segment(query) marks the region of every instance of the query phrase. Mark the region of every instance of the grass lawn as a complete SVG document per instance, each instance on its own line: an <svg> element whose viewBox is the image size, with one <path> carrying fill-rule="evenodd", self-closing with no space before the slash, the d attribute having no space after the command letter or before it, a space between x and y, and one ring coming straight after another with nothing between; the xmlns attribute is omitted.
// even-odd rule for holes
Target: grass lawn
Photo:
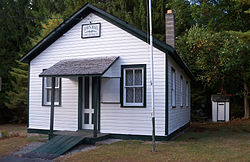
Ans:
<svg viewBox="0 0 250 162"><path fill-rule="evenodd" d="M0 125L0 131L4 137L5 138L0 138L0 157L3 156L7 155L13 152L18 150L22 147L34 141L36 141L39 139L36 137L31 137L27 138L27 129L26 125L10 124L6 124L4 125Z"/></svg>
<svg viewBox="0 0 250 162"><path fill-rule="evenodd" d="M29 142L26 137L27 135L26 130L26 126L24 125L10 124L6 124L4 125L0 125L0 131L4 137L5 138L0 138L0 156L3 156L11 153L19 149L23 146L29 143Z"/></svg>
<svg viewBox="0 0 250 162"><path fill-rule="evenodd" d="M83 152L79 152L74 154L61 157L54 161L123 161L250 161L250 120L235 120L228 123L218 123L192 124L190 130L173 141L165 142L158 142L156 148L157 152L153 153L151 151L151 143L142 141L125 141L119 142L109 145L100 145L95 149ZM27 138L26 129L26 125L0 125L0 131L8 132L10 137L0 139L0 157L9 154L30 143L39 139L37 137Z"/></svg>
<svg viewBox="0 0 250 162"><path fill-rule="evenodd" d="M157 152L153 153L151 151L151 146L150 142L136 141L124 141L108 145L101 145L96 149L77 153L56 159L56 161L119 161L250 161L250 120L235 120L228 123L217 123L197 124L193 124L190 130L186 133L178 137L176 140L167 142L161 142L157 143Z"/></svg>

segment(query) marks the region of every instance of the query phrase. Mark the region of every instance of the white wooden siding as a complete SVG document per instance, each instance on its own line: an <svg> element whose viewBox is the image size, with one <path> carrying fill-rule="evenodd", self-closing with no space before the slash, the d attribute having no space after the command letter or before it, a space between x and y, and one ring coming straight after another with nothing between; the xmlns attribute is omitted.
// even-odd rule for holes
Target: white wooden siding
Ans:
<svg viewBox="0 0 250 162"><path fill-rule="evenodd" d="M191 108L190 101L190 88L191 90L190 80L186 74L184 72L169 55L168 58L168 77L169 75L168 82L169 85L168 100L169 115L168 122L169 120L168 125L169 129L168 130L168 134L173 133L174 131L188 123L190 120L190 112ZM187 108L186 105L185 100L183 101L184 103L182 108L180 99L181 95L180 90L180 75L182 75L184 84L184 86L186 86L186 81L188 81L189 85L189 105ZM176 107L174 108L172 108L171 101L171 68L172 66L175 70L176 74ZM185 91L185 87L184 88L183 90Z"/></svg>
<svg viewBox="0 0 250 162"><path fill-rule="evenodd" d="M77 83L75 80L71 80L67 78L62 78L62 106L60 107L55 107L55 122L54 129L57 130L76 130L77 128L77 119L78 121L77 114L78 96ZM49 129L50 117L50 106L41 106L42 104L42 78L38 78L38 74L42 73L40 67L35 68L37 67L31 65L30 74L30 96L29 123L29 128L38 129ZM48 67L50 66L46 65L41 69L49 68Z"/></svg>
<svg viewBox="0 0 250 162"><path fill-rule="evenodd" d="M49 129L49 121L50 107L41 106L42 101L42 78L37 77L42 71L42 69L48 68L62 59L77 58L88 58L104 56L121 56L106 75L120 77L121 69L121 65L136 64L146 64L147 74L146 78L147 92L147 99L146 108L121 108L119 104L101 104L101 132L104 133L130 134L141 135L151 135L152 130L151 125L151 121L150 68L149 45L143 41L132 35L112 24L93 14L90 14L45 50L41 54L31 61L30 66L30 109L29 128L42 129ZM60 130L77 130L78 110L78 86L77 79L72 80L67 78L62 78L62 107L55 107L55 129ZM155 74L155 98L156 120L156 135L165 135L165 54L157 49L154 48ZM101 37L85 39L81 39L81 25L90 22L95 23L101 23Z"/></svg>

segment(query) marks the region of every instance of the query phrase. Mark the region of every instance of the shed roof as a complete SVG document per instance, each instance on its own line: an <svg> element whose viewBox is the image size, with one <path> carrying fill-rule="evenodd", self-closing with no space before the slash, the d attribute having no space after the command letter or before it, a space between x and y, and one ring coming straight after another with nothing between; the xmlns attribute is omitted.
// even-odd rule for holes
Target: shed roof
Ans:
<svg viewBox="0 0 250 162"><path fill-rule="evenodd" d="M19 60L22 62L28 63L37 56L43 51L47 48L75 25L80 22L83 18L87 16L88 14L93 13L99 16L109 22L117 26L145 42L149 43L147 34L144 32L131 25L104 11L96 7L89 3L85 5L76 12L69 18L56 28L47 36L42 40L35 46L25 55ZM153 45L156 49L157 48L173 58L177 63L180 67L182 67L187 74L191 79L195 79L194 78L192 74L186 65L177 53L176 50L169 45L156 39L157 38L153 38Z"/></svg>
<svg viewBox="0 0 250 162"><path fill-rule="evenodd" d="M230 97L228 96L216 95L212 95L211 98L212 101L217 102L230 102Z"/></svg>
<svg viewBox="0 0 250 162"><path fill-rule="evenodd" d="M42 72L39 76L42 77L50 77L54 76L58 77L69 76L74 76L93 75L103 75L112 65L119 57L117 56L113 56L111 57L98 57L94 58L78 59L68 59L62 60L57 63L48 69Z"/></svg>

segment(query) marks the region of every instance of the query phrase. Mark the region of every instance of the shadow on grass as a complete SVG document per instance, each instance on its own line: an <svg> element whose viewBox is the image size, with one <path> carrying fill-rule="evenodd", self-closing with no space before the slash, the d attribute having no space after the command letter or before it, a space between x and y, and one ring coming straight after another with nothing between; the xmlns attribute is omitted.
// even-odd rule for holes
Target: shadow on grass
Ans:
<svg viewBox="0 0 250 162"><path fill-rule="evenodd" d="M210 139L214 138L223 137L225 138L250 136L250 120L236 120L238 121L233 121L225 123L197 123L191 124L191 128L184 134L178 137L177 137L175 141L191 141L189 140L196 141L206 139Z"/></svg>

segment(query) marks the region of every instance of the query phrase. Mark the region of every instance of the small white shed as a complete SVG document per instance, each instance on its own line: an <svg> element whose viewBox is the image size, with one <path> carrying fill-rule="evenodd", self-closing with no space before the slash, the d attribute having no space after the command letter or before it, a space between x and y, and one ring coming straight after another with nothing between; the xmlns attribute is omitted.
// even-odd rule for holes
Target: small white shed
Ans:
<svg viewBox="0 0 250 162"><path fill-rule="evenodd" d="M230 117L230 98L227 96L216 95L212 95L211 97L212 105L212 120L213 122L224 121L226 122L229 121Z"/></svg>

